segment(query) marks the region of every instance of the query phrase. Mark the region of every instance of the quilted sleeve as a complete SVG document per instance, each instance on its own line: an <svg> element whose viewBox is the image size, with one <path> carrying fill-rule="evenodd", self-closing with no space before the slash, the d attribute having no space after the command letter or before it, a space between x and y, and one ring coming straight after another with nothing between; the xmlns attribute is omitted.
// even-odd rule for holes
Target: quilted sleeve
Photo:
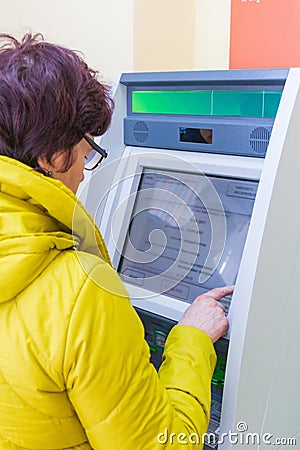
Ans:
<svg viewBox="0 0 300 450"><path fill-rule="evenodd" d="M182 326L175 326L167 339L163 364L158 375L153 366L149 361L149 350L144 338L143 327L127 296L126 292L117 274L107 265L99 264L93 270L80 293L70 317L66 342L64 364L64 376L68 394L93 450L145 450L191 448L202 448L202 444L195 445L207 427L209 414L210 394L210 380L215 364L215 354L210 338L203 332L192 327ZM95 281L105 277L105 289Z"/></svg>

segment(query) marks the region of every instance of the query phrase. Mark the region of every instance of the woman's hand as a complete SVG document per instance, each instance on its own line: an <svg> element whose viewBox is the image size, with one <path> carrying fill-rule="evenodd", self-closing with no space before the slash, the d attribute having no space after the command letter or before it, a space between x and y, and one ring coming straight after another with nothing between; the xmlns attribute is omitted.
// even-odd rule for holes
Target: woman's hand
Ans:
<svg viewBox="0 0 300 450"><path fill-rule="evenodd" d="M224 286L226 287L212 289L206 293L196 297L192 304L187 309L178 323L180 325L192 326L200 329L207 333L214 343L221 337L226 334L229 325L228 320L225 315L225 311L223 305L218 301L222 298L233 293L234 286Z"/></svg>

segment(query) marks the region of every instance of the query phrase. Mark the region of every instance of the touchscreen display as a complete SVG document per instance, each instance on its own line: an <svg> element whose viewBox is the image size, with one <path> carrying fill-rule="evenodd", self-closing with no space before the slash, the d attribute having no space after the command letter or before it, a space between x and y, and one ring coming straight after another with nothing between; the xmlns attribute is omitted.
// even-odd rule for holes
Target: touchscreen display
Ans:
<svg viewBox="0 0 300 450"><path fill-rule="evenodd" d="M248 230L258 184L257 180L253 181L198 174L145 168L142 174L118 270L122 278L126 282L140 286L150 291L170 296L191 303L196 296L211 288L234 284L237 274Z"/></svg>

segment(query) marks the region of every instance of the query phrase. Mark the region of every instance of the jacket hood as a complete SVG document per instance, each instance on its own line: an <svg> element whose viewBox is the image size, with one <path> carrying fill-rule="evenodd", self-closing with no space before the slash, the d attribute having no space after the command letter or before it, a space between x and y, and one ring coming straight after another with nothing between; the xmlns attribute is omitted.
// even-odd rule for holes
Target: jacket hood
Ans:
<svg viewBox="0 0 300 450"><path fill-rule="evenodd" d="M101 235L92 218L74 194L60 181L48 178L22 163L4 156L0 156L0 266L1 270L0 285L0 303L12 299L34 280L61 251L73 248L77 250L95 254L110 263L109 257Z"/></svg>

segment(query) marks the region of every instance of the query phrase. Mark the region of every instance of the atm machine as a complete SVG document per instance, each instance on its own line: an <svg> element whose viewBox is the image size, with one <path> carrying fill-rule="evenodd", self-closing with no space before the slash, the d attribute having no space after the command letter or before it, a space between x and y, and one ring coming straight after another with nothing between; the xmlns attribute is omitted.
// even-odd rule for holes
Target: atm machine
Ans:
<svg viewBox="0 0 300 450"><path fill-rule="evenodd" d="M300 449L300 367L298 350L300 312L299 289L300 265L300 141L298 136L300 128L300 69L273 69L269 70L252 70L131 73L123 73L115 87L115 110L110 130L102 137L101 144L110 151L108 161L92 176L85 194L85 203L101 229L114 265L125 283L133 304L143 322L153 364L159 366L167 334L196 296L214 287L235 284L234 295L223 300L230 323L229 333L216 343L217 363L212 382L211 418L208 431L214 439L207 439L205 449L258 448L280 448L288 444Z"/></svg>

